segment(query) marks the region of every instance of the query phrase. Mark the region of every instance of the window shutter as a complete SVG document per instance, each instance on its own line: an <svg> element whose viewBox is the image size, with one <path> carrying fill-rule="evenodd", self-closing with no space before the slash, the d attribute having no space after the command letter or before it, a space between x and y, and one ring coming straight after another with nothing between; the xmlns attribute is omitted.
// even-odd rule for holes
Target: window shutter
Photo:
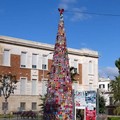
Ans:
<svg viewBox="0 0 120 120"><path fill-rule="evenodd" d="M93 62L91 61L89 61L89 74L92 74L93 72Z"/></svg>
<svg viewBox="0 0 120 120"><path fill-rule="evenodd" d="M70 58L69 61L69 63L70 67L74 67L74 59Z"/></svg>
<svg viewBox="0 0 120 120"><path fill-rule="evenodd" d="M37 68L37 54L32 54L32 68Z"/></svg>
<svg viewBox="0 0 120 120"><path fill-rule="evenodd" d="M38 68L41 69L42 69L42 56L40 54L38 57Z"/></svg>
<svg viewBox="0 0 120 120"><path fill-rule="evenodd" d="M71 68L71 59L69 57L69 65Z"/></svg>
<svg viewBox="0 0 120 120"><path fill-rule="evenodd" d="M21 67L26 67L27 59L27 53L25 52L21 52Z"/></svg>
<svg viewBox="0 0 120 120"><path fill-rule="evenodd" d="M21 78L20 83L20 93L21 95L25 95L26 87L26 78Z"/></svg>
<svg viewBox="0 0 120 120"><path fill-rule="evenodd" d="M37 83L37 80L36 79L32 79L32 95L36 95L36 89L37 85L36 87Z"/></svg>
<svg viewBox="0 0 120 120"><path fill-rule="evenodd" d="M4 64L3 63L3 53L0 53L0 65Z"/></svg>
<svg viewBox="0 0 120 120"><path fill-rule="evenodd" d="M78 68L78 60L74 59L74 65L75 71L73 71L79 73Z"/></svg>
<svg viewBox="0 0 120 120"><path fill-rule="evenodd" d="M5 49L4 51L3 58L3 64L9 66L10 64L10 51Z"/></svg>
<svg viewBox="0 0 120 120"><path fill-rule="evenodd" d="M74 67L74 59L71 59L71 67Z"/></svg>
<svg viewBox="0 0 120 120"><path fill-rule="evenodd" d="M46 80L42 81L42 95L45 95L47 92L47 88L48 82L49 81Z"/></svg>
<svg viewBox="0 0 120 120"><path fill-rule="evenodd" d="M42 60L42 64L47 64L47 58L44 54L43 56Z"/></svg>
<svg viewBox="0 0 120 120"><path fill-rule="evenodd" d="M48 69L48 57L45 55L43 55L42 60L42 69Z"/></svg>

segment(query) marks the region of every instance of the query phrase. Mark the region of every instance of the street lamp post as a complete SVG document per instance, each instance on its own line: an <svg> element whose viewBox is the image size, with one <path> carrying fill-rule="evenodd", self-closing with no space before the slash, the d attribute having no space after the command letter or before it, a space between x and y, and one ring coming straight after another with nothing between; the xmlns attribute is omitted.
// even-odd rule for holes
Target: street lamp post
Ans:
<svg viewBox="0 0 120 120"><path fill-rule="evenodd" d="M2 94L2 83L0 81L0 98Z"/></svg>
<svg viewBox="0 0 120 120"><path fill-rule="evenodd" d="M99 120L99 87L97 90L97 103L96 107L97 113L97 120Z"/></svg>

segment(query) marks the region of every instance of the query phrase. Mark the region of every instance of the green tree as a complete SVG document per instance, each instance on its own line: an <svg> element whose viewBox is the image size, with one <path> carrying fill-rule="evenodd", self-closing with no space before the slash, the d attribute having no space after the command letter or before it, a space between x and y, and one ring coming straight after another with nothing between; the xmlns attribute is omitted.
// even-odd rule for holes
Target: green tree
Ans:
<svg viewBox="0 0 120 120"><path fill-rule="evenodd" d="M16 85L15 84L19 81L16 80L16 76L11 74L3 74L5 75L0 75L0 92L2 96L4 96L5 101L4 108L4 115L6 115L7 107L7 99L11 96L9 95L14 94L14 90L16 89Z"/></svg>
<svg viewBox="0 0 120 120"><path fill-rule="evenodd" d="M45 106L45 102L47 97L47 94L43 95L40 95L41 104L39 105L40 107L40 112L42 116L41 115L42 119L44 119L43 116L44 118L43 114L44 115Z"/></svg>
<svg viewBox="0 0 120 120"><path fill-rule="evenodd" d="M120 76L120 57L119 59L115 61L115 65L117 68Z"/></svg>
<svg viewBox="0 0 120 120"><path fill-rule="evenodd" d="M114 81L113 79L110 83L111 91L113 95L114 101L114 103L120 103L120 74L117 78L116 76Z"/></svg>
<svg viewBox="0 0 120 120"><path fill-rule="evenodd" d="M117 104L117 106L115 110L114 111L115 114L120 115L120 104Z"/></svg>
<svg viewBox="0 0 120 120"><path fill-rule="evenodd" d="M120 57L119 59L115 61L115 66L117 67L118 71L118 76L115 76L115 80L112 80L110 83L111 92L113 96L114 102L115 106L116 104L116 109L115 110L116 114L119 114L120 112Z"/></svg>
<svg viewBox="0 0 120 120"><path fill-rule="evenodd" d="M105 98L101 95L99 95L99 113L105 113L105 102L106 102Z"/></svg>

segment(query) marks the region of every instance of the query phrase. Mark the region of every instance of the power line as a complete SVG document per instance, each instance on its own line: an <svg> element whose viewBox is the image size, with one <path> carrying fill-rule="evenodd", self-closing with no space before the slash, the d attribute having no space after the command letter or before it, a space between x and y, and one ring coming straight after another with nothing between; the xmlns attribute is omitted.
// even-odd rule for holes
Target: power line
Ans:
<svg viewBox="0 0 120 120"><path fill-rule="evenodd" d="M73 11L65 10L65 12L70 13L76 13L89 14L95 15L106 16L111 16L120 17L120 14L116 14L106 13L102 13L90 12L85 12L77 11Z"/></svg>

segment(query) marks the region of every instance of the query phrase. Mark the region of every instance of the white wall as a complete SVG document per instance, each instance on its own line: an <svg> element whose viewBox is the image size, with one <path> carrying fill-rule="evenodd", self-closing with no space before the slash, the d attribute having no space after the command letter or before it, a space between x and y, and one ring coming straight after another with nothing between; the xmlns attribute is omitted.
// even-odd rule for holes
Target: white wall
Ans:
<svg viewBox="0 0 120 120"><path fill-rule="evenodd" d="M108 83L109 85L111 80L108 78L99 78L99 83L98 83L100 87L100 85L104 85L104 88L99 88L100 94L105 98L106 102L106 106L110 105L110 96L111 98L110 89L108 87Z"/></svg>
<svg viewBox="0 0 120 120"><path fill-rule="evenodd" d="M78 60L78 64L82 64L82 85L79 85L79 88L86 90L91 90L89 89L96 90L98 86L98 58L96 57L83 56L79 55L69 54L69 59L76 59ZM32 68L32 53L35 53L39 55L39 57L41 57L43 53L44 54L48 55L48 59L52 59L53 58L53 54L48 54L52 51L48 50L38 49L29 47L17 46L17 45L1 43L2 49L6 48L9 49L10 49L11 54L21 55L22 50L23 51L26 51L28 54L27 59L28 57L27 62L27 68ZM88 50L83 50L69 49L72 50L75 52L80 52L80 54L83 52L90 53L94 54L94 51ZM93 63L93 74L89 74L89 61L92 61ZM27 82L27 94L30 94L31 84L30 82ZM38 94L39 94L42 88L41 89L42 84L43 83L39 82L37 84L38 90L37 88ZM18 86L18 91L17 89L16 94L18 94L20 89ZM89 83L91 82L92 83L92 87L90 87ZM33 73L33 72L31 69L31 77ZM38 80L38 74L36 79ZM96 51L95 54L96 56ZM18 85L19 87L19 82Z"/></svg>

